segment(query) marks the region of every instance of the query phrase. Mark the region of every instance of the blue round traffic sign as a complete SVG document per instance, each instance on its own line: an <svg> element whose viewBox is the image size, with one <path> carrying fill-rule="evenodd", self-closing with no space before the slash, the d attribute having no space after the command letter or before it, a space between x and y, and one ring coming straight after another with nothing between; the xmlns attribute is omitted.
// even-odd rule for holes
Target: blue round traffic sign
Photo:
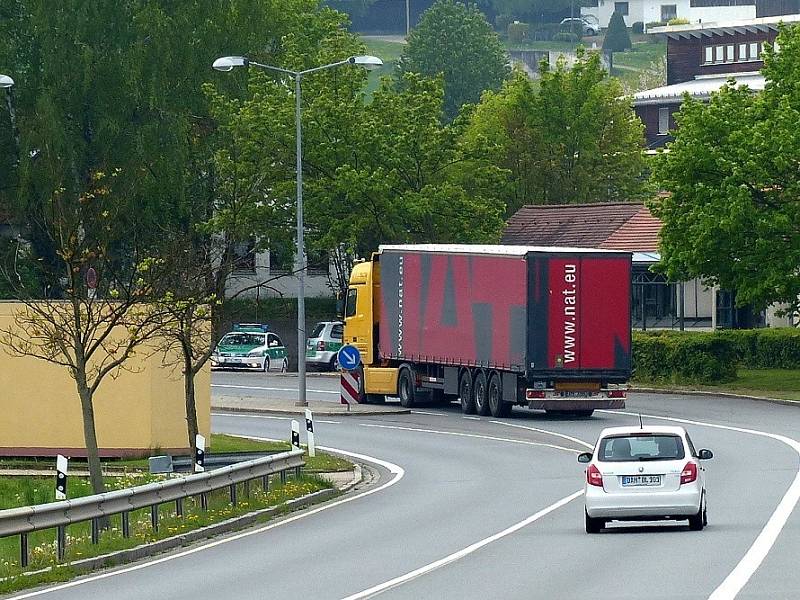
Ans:
<svg viewBox="0 0 800 600"><path fill-rule="evenodd" d="M359 350L355 346L349 345L344 345L339 350L337 356L340 367L345 370L351 371L357 369L361 363L361 358Z"/></svg>

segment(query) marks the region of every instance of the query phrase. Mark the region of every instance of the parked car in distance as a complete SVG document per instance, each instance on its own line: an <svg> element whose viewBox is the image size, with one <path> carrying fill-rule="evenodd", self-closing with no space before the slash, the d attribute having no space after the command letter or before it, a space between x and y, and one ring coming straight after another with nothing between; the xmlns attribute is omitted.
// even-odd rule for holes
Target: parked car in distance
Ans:
<svg viewBox="0 0 800 600"><path fill-rule="evenodd" d="M690 530L699 531L707 524L705 473L701 461L713 458L713 453L706 449L696 450L687 432L681 426L645 426L641 427L615 427L602 430L592 453L578 454L578 462L587 464L585 487L585 529L587 533L598 533L611 520L628 521L688 520Z"/></svg>
<svg viewBox="0 0 800 600"><path fill-rule="evenodd" d="M337 354L343 343L343 323L339 321L326 321L317 323L307 341L306 350L306 363L310 366L322 369L338 370Z"/></svg>
<svg viewBox="0 0 800 600"><path fill-rule="evenodd" d="M281 339L264 324L243 323L233 325L233 330L222 337L213 352L211 358L211 368L243 368L283 372L288 371L288 355Z"/></svg>
<svg viewBox="0 0 800 600"><path fill-rule="evenodd" d="M585 17L564 18L560 23L560 27L561 31L567 31L577 33L580 29L581 35L588 36L595 36L600 32L599 23L588 17L584 16Z"/></svg>

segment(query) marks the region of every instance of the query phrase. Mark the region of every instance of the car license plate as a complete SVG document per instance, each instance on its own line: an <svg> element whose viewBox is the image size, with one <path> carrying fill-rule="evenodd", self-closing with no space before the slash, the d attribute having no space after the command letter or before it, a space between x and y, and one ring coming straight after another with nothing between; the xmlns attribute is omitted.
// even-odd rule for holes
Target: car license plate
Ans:
<svg viewBox="0 0 800 600"><path fill-rule="evenodd" d="M637 475L635 476L621 476L621 483L623 487L652 486L661 486L661 475Z"/></svg>

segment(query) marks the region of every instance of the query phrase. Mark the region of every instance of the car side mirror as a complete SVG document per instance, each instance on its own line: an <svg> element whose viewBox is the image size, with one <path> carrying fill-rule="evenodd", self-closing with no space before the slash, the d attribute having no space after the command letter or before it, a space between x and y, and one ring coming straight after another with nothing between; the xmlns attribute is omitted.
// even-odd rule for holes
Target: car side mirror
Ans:
<svg viewBox="0 0 800 600"><path fill-rule="evenodd" d="M582 453L578 454L577 459L579 463L588 463L590 462L592 458L592 454L587 452Z"/></svg>
<svg viewBox="0 0 800 600"><path fill-rule="evenodd" d="M712 459L713 457L713 453L711 450L707 449L702 449L698 451L698 458L701 460L705 460Z"/></svg>

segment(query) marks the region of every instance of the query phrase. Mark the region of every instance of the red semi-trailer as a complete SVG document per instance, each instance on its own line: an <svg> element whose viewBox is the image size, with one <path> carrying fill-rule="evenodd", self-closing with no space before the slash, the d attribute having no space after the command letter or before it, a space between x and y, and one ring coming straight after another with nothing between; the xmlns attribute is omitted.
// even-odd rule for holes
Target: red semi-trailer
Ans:
<svg viewBox="0 0 800 600"><path fill-rule="evenodd" d="M370 261L357 264L352 273L345 310L345 342L357 345L363 356L361 400L378 401L387 395L398 396L405 407L421 402L460 400L464 412L505 416L515 404L555 412L590 415L595 408L623 408L631 366L630 290L631 253L590 249L476 245L383 245Z"/></svg>

